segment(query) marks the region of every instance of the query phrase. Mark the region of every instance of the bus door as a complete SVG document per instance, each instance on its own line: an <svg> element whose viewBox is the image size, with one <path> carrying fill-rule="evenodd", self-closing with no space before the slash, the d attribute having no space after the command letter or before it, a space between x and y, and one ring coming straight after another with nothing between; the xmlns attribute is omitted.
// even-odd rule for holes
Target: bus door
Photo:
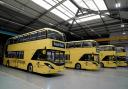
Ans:
<svg viewBox="0 0 128 89"><path fill-rule="evenodd" d="M32 59L33 70L37 72L41 71L44 67L45 65L44 66L44 61L46 61L46 50L40 49L38 49L33 56Z"/></svg>

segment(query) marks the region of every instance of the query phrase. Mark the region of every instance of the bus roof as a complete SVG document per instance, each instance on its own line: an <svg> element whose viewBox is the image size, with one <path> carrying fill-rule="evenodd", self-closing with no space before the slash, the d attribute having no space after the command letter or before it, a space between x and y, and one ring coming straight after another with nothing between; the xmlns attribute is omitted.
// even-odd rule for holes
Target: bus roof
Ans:
<svg viewBox="0 0 128 89"><path fill-rule="evenodd" d="M80 40L78 41L70 41L66 43L77 42L97 42L94 40Z"/></svg>
<svg viewBox="0 0 128 89"><path fill-rule="evenodd" d="M26 36L32 34L39 32L45 31L48 30L46 31L50 30L48 31L53 31L58 33L62 35L63 35L63 33L54 29L50 28L44 28L36 30L30 32L19 35L9 38L10 39L14 38L13 39L20 37Z"/></svg>
<svg viewBox="0 0 128 89"><path fill-rule="evenodd" d="M125 49L125 47L115 47L121 49Z"/></svg>
<svg viewBox="0 0 128 89"><path fill-rule="evenodd" d="M116 47L113 45L101 45L98 47Z"/></svg>

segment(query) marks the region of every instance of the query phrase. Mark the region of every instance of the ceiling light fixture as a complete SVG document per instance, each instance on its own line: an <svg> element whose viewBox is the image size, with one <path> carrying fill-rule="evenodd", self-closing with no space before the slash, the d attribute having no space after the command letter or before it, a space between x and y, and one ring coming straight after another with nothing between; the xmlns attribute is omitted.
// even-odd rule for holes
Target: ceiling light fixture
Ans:
<svg viewBox="0 0 128 89"><path fill-rule="evenodd" d="M107 15L110 15L110 13L108 12L104 13Z"/></svg>
<svg viewBox="0 0 128 89"><path fill-rule="evenodd" d="M123 24L121 24L122 29L125 25Z"/></svg>
<svg viewBox="0 0 128 89"><path fill-rule="evenodd" d="M95 32L93 31L95 30L91 29L92 32Z"/></svg>
<svg viewBox="0 0 128 89"><path fill-rule="evenodd" d="M126 35L126 32L121 33L124 35Z"/></svg>
<svg viewBox="0 0 128 89"><path fill-rule="evenodd" d="M49 23L49 25L53 25L55 24Z"/></svg>
<svg viewBox="0 0 128 89"><path fill-rule="evenodd" d="M116 8L120 8L121 6L121 4L120 3L116 3L115 6Z"/></svg>

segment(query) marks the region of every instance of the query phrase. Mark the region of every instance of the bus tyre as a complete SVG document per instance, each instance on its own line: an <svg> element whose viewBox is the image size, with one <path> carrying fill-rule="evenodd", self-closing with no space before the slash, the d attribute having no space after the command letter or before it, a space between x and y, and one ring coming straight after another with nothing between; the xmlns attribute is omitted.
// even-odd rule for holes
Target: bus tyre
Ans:
<svg viewBox="0 0 128 89"><path fill-rule="evenodd" d="M100 67L103 68L104 68L104 64L102 63L100 63Z"/></svg>
<svg viewBox="0 0 128 89"><path fill-rule="evenodd" d="M33 68L32 64L29 64L27 68L28 73L29 72L33 72Z"/></svg>
<svg viewBox="0 0 128 89"><path fill-rule="evenodd" d="M75 63L75 69L79 70L80 68L81 70L81 66L78 62L76 65Z"/></svg>

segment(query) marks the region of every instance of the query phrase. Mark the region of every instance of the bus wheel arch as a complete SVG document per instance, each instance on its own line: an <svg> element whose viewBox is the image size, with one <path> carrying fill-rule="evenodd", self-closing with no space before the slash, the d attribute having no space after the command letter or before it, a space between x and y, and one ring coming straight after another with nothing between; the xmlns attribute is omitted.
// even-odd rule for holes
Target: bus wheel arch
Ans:
<svg viewBox="0 0 128 89"><path fill-rule="evenodd" d="M30 62L27 67L27 71L29 72L33 72L33 66Z"/></svg>
<svg viewBox="0 0 128 89"><path fill-rule="evenodd" d="M100 67L103 68L104 68L104 65L101 61L100 63Z"/></svg>
<svg viewBox="0 0 128 89"><path fill-rule="evenodd" d="M80 63L76 63L75 65L75 69L79 70L80 68L81 70L81 64Z"/></svg>

